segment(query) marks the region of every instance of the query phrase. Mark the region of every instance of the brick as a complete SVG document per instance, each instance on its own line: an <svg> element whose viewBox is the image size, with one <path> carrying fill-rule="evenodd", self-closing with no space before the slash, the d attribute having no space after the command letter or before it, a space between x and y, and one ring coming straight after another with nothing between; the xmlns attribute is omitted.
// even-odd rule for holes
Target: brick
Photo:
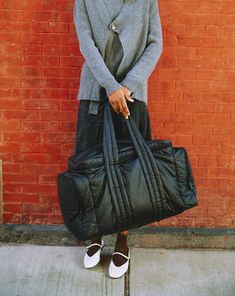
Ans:
<svg viewBox="0 0 235 296"><path fill-rule="evenodd" d="M57 194L53 195L51 194L39 193L39 202L42 203L49 204L53 204L54 207L59 206L58 203L58 196ZM40 180L44 178L45 176L49 176L47 175L41 175L39 176ZM55 175L51 175L52 177L54 176L55 179Z"/></svg>
<svg viewBox="0 0 235 296"><path fill-rule="evenodd" d="M58 131L59 129L59 123L54 121L45 122L39 121L32 121L26 120L28 121L24 121L22 124L21 130L26 131L41 131L45 130L50 131Z"/></svg>
<svg viewBox="0 0 235 296"><path fill-rule="evenodd" d="M213 178L214 177L221 176L230 179L233 177L234 177L234 168L232 167L224 168L226 167L213 167L215 168L210 168L208 173L208 177L209 176Z"/></svg>
<svg viewBox="0 0 235 296"><path fill-rule="evenodd" d="M39 132L16 132L12 131L14 132L4 132L3 135L3 140L7 142L19 142L24 143L24 142L28 143L32 143L33 142L38 143L40 140L40 136Z"/></svg>
<svg viewBox="0 0 235 296"><path fill-rule="evenodd" d="M70 144L72 136L71 132L55 133L48 133L50 132L42 134L43 141L58 143L67 143L69 142Z"/></svg>
<svg viewBox="0 0 235 296"><path fill-rule="evenodd" d="M59 77L60 75L59 68L55 67L47 67L43 68L42 72L44 77Z"/></svg>
<svg viewBox="0 0 235 296"><path fill-rule="evenodd" d="M29 171L36 174L56 174L60 169L60 165L58 164L41 164L33 163L35 164L27 163L22 163L21 167L22 171Z"/></svg>
<svg viewBox="0 0 235 296"><path fill-rule="evenodd" d="M208 80L212 75L213 77L213 79L216 80L224 81L233 80L234 73L232 72L234 71L217 70L197 70L196 77L196 79L200 79L199 80L203 79Z"/></svg>
<svg viewBox="0 0 235 296"><path fill-rule="evenodd" d="M3 119L10 120L15 119L34 120L41 119L40 113L37 111L30 112L22 110L19 110L15 111L4 111L3 114Z"/></svg>
<svg viewBox="0 0 235 296"><path fill-rule="evenodd" d="M158 79L161 80L183 80L186 76L188 80L194 80L196 76L196 70L177 70L169 69L171 70L165 69L160 69L158 72Z"/></svg>
<svg viewBox="0 0 235 296"><path fill-rule="evenodd" d="M163 123L171 123L172 121L176 123L191 123L192 121L192 114L186 114L182 112L183 113L171 113L165 114L161 112L157 112L156 115L157 121Z"/></svg>
<svg viewBox="0 0 235 296"><path fill-rule="evenodd" d="M206 33L205 31L206 35L207 36L221 36L223 37L225 33L224 32L224 26L218 25L206 25L206 29L205 27Z"/></svg>
<svg viewBox="0 0 235 296"><path fill-rule="evenodd" d="M198 145L198 144L211 145L211 146L215 143L220 144L229 145L230 141L227 136L221 135L193 135L193 144Z"/></svg>
<svg viewBox="0 0 235 296"><path fill-rule="evenodd" d="M235 103L217 103L215 104L214 105L214 112L219 113L226 113L235 112Z"/></svg>
<svg viewBox="0 0 235 296"><path fill-rule="evenodd" d="M83 65L84 59L85 58L79 57L61 57L61 58L60 62L62 67L76 67L74 66L78 67Z"/></svg>
<svg viewBox="0 0 235 296"><path fill-rule="evenodd" d="M32 153L32 152L39 153L57 153L59 154L61 150L60 147L61 146L55 147L55 145L51 143L22 143L21 146L21 152L23 153L27 152Z"/></svg>
<svg viewBox="0 0 235 296"><path fill-rule="evenodd" d="M3 210L7 212L11 212L18 213L22 211L22 204L16 203L5 203L3 206Z"/></svg>
<svg viewBox="0 0 235 296"><path fill-rule="evenodd" d="M235 166L235 158L232 156L219 156L217 159L218 166L221 167L227 167L233 169Z"/></svg>
<svg viewBox="0 0 235 296"><path fill-rule="evenodd" d="M233 223L233 219L231 218L223 218L225 217L219 218L215 217L214 220L214 226L217 227L229 227L233 228L234 227Z"/></svg>
<svg viewBox="0 0 235 296"><path fill-rule="evenodd" d="M208 57L204 58L178 58L178 66L182 69L215 69L217 64L216 61L216 59Z"/></svg>
<svg viewBox="0 0 235 296"><path fill-rule="evenodd" d="M235 85L234 81L215 81L215 89L216 91L227 92L235 91Z"/></svg>
<svg viewBox="0 0 235 296"><path fill-rule="evenodd" d="M196 227L213 227L214 225L214 218L196 218L196 219L195 223Z"/></svg>
<svg viewBox="0 0 235 296"><path fill-rule="evenodd" d="M209 198L224 199L228 197L229 196L234 196L235 192L235 188L220 188L222 189L216 188L201 188L200 191L200 196L203 197Z"/></svg>
<svg viewBox="0 0 235 296"><path fill-rule="evenodd" d="M39 88L55 88L59 87L60 83L59 79L55 78L24 78L23 80L22 78L22 83L23 87L28 88L26 87Z"/></svg>
<svg viewBox="0 0 235 296"><path fill-rule="evenodd" d="M32 193L51 193L55 192L55 186L48 185L42 184L33 184L29 183L31 184L22 184L22 191L23 193L27 192ZM42 209L43 209L44 205L36 205L37 208ZM32 208L32 206L28 206L27 208Z"/></svg>
<svg viewBox="0 0 235 296"><path fill-rule="evenodd" d="M234 131L234 126L230 124L231 125L229 125L213 124L213 134L219 135L217 134L231 135Z"/></svg>
<svg viewBox="0 0 235 296"><path fill-rule="evenodd" d="M73 132L76 128L76 122L70 122L62 121L64 122L60 122L60 130L64 132L69 132L69 131Z"/></svg>
<svg viewBox="0 0 235 296"><path fill-rule="evenodd" d="M12 131L19 130L20 128L20 121L18 120L1 120L0 123L0 131Z"/></svg>
<svg viewBox="0 0 235 296"><path fill-rule="evenodd" d="M235 198L233 197L229 198L228 197L225 201L225 207L228 208L234 208L235 210Z"/></svg>
<svg viewBox="0 0 235 296"><path fill-rule="evenodd" d="M64 67L66 68L60 68L60 75L61 77L72 78L79 78L80 72L78 69L79 68L72 67L74 68L68 67Z"/></svg>
<svg viewBox="0 0 235 296"><path fill-rule="evenodd" d="M21 192L21 184L10 183L6 183L3 189L3 194L6 192Z"/></svg>
<svg viewBox="0 0 235 296"><path fill-rule="evenodd" d="M193 14L178 14L177 17L177 23L179 24L194 25L213 25L217 24L217 19L215 14L194 14L194 11Z"/></svg>
<svg viewBox="0 0 235 296"><path fill-rule="evenodd" d="M42 65L45 66L49 66L58 67L60 64L60 57L58 56L43 56L42 61Z"/></svg>
<svg viewBox="0 0 235 296"><path fill-rule="evenodd" d="M46 10L57 10L58 8L58 1L48 0L42 0L41 3L41 9Z"/></svg>
<svg viewBox="0 0 235 296"><path fill-rule="evenodd" d="M7 109L14 109L12 110L20 109L21 103L20 101L16 99L6 98L1 98L1 108L2 110Z"/></svg>
<svg viewBox="0 0 235 296"><path fill-rule="evenodd" d="M5 193L4 195L6 202L12 203L21 202L21 203L26 202L37 203L39 202L39 198L38 194L32 194L14 193Z"/></svg>
<svg viewBox="0 0 235 296"><path fill-rule="evenodd" d="M74 89L77 89L79 85L78 84L78 80L76 79L65 79L61 78L60 82L60 86L63 88L72 89L70 88Z"/></svg>
<svg viewBox="0 0 235 296"><path fill-rule="evenodd" d="M76 121L77 117L75 113L72 111L50 111L44 110L46 111L41 111L41 115L43 120L49 120L66 121Z"/></svg>
<svg viewBox="0 0 235 296"><path fill-rule="evenodd" d="M4 174L5 173L15 173L19 174L20 172L20 164L18 163L14 163L6 162L8 163L3 162L2 166ZM4 195L5 197L6 192Z"/></svg>
<svg viewBox="0 0 235 296"><path fill-rule="evenodd" d="M206 134L212 134L212 125L208 124L201 124L195 123L197 124L175 124L175 133L184 134L193 134L191 133L197 134L201 134L199 135Z"/></svg>
<svg viewBox="0 0 235 296"><path fill-rule="evenodd" d="M43 54L45 55L49 55L56 56L60 54L60 46L56 44L54 45L44 45L42 51Z"/></svg>
<svg viewBox="0 0 235 296"><path fill-rule="evenodd" d="M31 182L33 183L37 181L37 177L36 175L28 174L16 174L10 173L12 174L6 174L5 172L4 177L4 182L19 183L24 183Z"/></svg>
<svg viewBox="0 0 235 296"><path fill-rule="evenodd" d="M20 151L20 143L2 143L4 144L0 144L0 153L12 153Z"/></svg>
<svg viewBox="0 0 235 296"><path fill-rule="evenodd" d="M7 77L9 78L0 78L0 85L5 88L14 87L20 87L22 86L22 82L21 79L17 78L11 78Z"/></svg>
<svg viewBox="0 0 235 296"><path fill-rule="evenodd" d="M12 33L13 32L0 32L0 42L11 43L22 43L22 36L16 32Z"/></svg>
<svg viewBox="0 0 235 296"><path fill-rule="evenodd" d="M79 100L77 96L77 89L71 89L69 90L69 94L68 99L70 100L64 100L64 97L61 98L60 104L61 104L60 108L63 110L72 110L76 111L77 109L77 102L79 102Z"/></svg>
<svg viewBox="0 0 235 296"><path fill-rule="evenodd" d="M227 92L229 93L223 92L221 95L221 102L224 103L234 103L234 93L232 92Z"/></svg>
<svg viewBox="0 0 235 296"><path fill-rule="evenodd" d="M36 9L40 9L41 7L41 1L39 0L34 0L33 2L29 0L19 1L21 0L2 0L1 5L2 8L7 9L18 9L20 10L27 9L31 10Z"/></svg>
<svg viewBox="0 0 235 296"><path fill-rule="evenodd" d="M56 181L56 176L54 175L49 176L51 175L40 175L39 178L39 183L42 184L54 184ZM48 198L47 201L45 202L48 202ZM56 201L57 203L57 200Z"/></svg>
<svg viewBox="0 0 235 296"><path fill-rule="evenodd" d="M57 100L39 100L31 99L33 100L27 99L29 100L24 100L22 103L22 108L25 109L46 109L55 110L59 109L60 102Z"/></svg>

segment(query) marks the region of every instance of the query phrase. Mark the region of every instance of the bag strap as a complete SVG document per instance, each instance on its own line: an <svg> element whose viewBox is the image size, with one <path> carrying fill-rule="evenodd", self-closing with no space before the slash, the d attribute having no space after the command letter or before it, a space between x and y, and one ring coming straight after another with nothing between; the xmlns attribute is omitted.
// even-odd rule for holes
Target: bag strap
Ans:
<svg viewBox="0 0 235 296"><path fill-rule="evenodd" d="M151 150L140 132L133 118L130 115L130 120L126 118L126 122L130 135L132 132L134 137L135 136L137 140L139 145L143 145L144 151L145 154L146 152L146 158L144 159L148 159L148 169L153 173L153 177L155 177L155 183L153 180L154 191L158 190L159 192L159 198L157 198L157 202L160 209L161 207L161 211L164 217L165 215L165 211L167 211L167 206L165 194L163 187L162 181L160 176L159 169L157 165L157 163L153 155Z"/></svg>
<svg viewBox="0 0 235 296"><path fill-rule="evenodd" d="M131 115L125 121L136 151L142 168L146 178L146 181L150 195L153 206L154 213L153 214L155 218L161 217L167 209L165 196L158 168L156 162L152 153L145 140L136 125ZM103 135L104 147L104 154L105 162L107 162L107 166L111 165L119 164L119 159L118 150L113 123L109 100L107 98L107 102L105 102L104 119L104 131ZM157 214L156 209L160 210ZM121 173L120 172L119 179L120 177Z"/></svg>
<svg viewBox="0 0 235 296"><path fill-rule="evenodd" d="M156 192L156 186L154 186L154 177L150 167L148 158L146 156L145 149L144 149L142 144L139 145L134 133L132 131L130 134L141 165L144 175L146 179L146 183L148 188L151 200L153 207L152 206L154 218L160 215L161 213L161 209L162 207L160 201L159 193L157 191L157 198L155 197L154 188ZM119 159L118 154L112 152L118 150L116 149L117 145L115 135L112 118L111 113L110 106L108 100L108 104L106 101L105 106L104 122L106 122L108 127L108 133L104 135L104 146L106 147L110 147L109 143L106 146L106 137L108 143L108 139L112 139L112 145L110 146L114 146L114 149L108 151L109 155L108 159L110 160L109 165L111 165L115 163L119 164ZM158 206L159 211L159 215L156 211L156 210ZM156 204L158 200L158 205L156 205ZM114 131L110 133L110 131Z"/></svg>
<svg viewBox="0 0 235 296"><path fill-rule="evenodd" d="M116 219L119 230L124 226L132 225L132 216L133 210L132 210L130 202L124 181L120 169L119 164L118 149L116 141L112 118L110 111L108 108L109 103L105 102L104 109L104 114L103 137L103 145L104 163L106 171L109 187L110 185L110 190L114 208L116 215Z"/></svg>

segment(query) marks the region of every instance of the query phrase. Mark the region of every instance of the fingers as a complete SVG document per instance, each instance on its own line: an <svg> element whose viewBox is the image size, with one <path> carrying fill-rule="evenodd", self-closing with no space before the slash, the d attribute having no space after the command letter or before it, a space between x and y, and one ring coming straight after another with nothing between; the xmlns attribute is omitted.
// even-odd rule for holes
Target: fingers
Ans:
<svg viewBox="0 0 235 296"><path fill-rule="evenodd" d="M131 98L130 97L129 93L131 94L130 90L127 88L121 88L123 89L119 90L111 95L109 96L109 100L115 112L119 114L122 113L127 120L128 118L128 117L130 114L128 106L126 100L133 102L134 100Z"/></svg>
<svg viewBox="0 0 235 296"><path fill-rule="evenodd" d="M124 98L119 98L116 100L110 100L110 102L115 112L119 114L122 113L126 119L127 119L130 114L125 98L123 97Z"/></svg>
<svg viewBox="0 0 235 296"><path fill-rule="evenodd" d="M122 113L125 117L127 119L130 114L128 106L126 102L126 100L131 101L129 102L134 102L134 99L131 98L131 96L133 92L130 91L127 87L123 87L124 97L123 95L122 100L119 101L119 107Z"/></svg>
<svg viewBox="0 0 235 296"><path fill-rule="evenodd" d="M124 91L125 97L128 101L133 102L134 102L134 99L131 98L131 95L134 93L132 92L126 87L124 87Z"/></svg>
<svg viewBox="0 0 235 296"><path fill-rule="evenodd" d="M119 113L120 111L120 109L117 101L112 101L112 103L111 103L113 108L116 113Z"/></svg>
<svg viewBox="0 0 235 296"><path fill-rule="evenodd" d="M134 102L134 98L133 100L131 97L132 92L130 95L127 95L125 94L126 99L131 102Z"/></svg>
<svg viewBox="0 0 235 296"><path fill-rule="evenodd" d="M126 102L125 98L123 96L123 98L120 103L121 103L121 107L122 109L121 110L123 111L121 111L125 118L128 119L128 117L130 114L129 109Z"/></svg>
<svg viewBox="0 0 235 296"><path fill-rule="evenodd" d="M113 99L108 100L110 101L111 105L113 108L115 112L119 114L121 111L117 100Z"/></svg>

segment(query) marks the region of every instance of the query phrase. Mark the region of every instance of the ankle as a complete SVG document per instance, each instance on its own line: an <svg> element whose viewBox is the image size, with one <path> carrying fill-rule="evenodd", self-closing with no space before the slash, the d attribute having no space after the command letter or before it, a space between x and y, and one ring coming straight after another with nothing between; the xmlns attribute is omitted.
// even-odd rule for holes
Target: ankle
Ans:
<svg viewBox="0 0 235 296"><path fill-rule="evenodd" d="M102 236L98 235L95 236L91 239L91 243L101 243L102 239Z"/></svg>
<svg viewBox="0 0 235 296"><path fill-rule="evenodd" d="M117 236L117 240L120 241L127 241L128 236L126 235L128 234L118 233Z"/></svg>
<svg viewBox="0 0 235 296"><path fill-rule="evenodd" d="M117 240L115 246L116 247L127 248L128 246L127 240Z"/></svg>

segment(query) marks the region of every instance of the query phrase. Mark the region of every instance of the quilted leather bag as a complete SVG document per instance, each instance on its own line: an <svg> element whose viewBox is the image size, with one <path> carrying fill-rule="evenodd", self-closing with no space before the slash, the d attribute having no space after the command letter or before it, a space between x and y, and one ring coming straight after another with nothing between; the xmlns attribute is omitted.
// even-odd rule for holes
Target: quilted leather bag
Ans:
<svg viewBox="0 0 235 296"><path fill-rule="evenodd" d="M196 188L188 155L186 149L182 147L173 147L170 140L161 140L157 139L146 141L137 127L131 115L125 121L132 140L116 140L109 100L106 100L104 108L103 143L91 146L78 154L71 155L68 159L68 169L57 175L57 188L60 207L66 228L79 240L87 240L98 234L103 235L117 233L121 231L135 228L176 215L198 205Z"/></svg>

